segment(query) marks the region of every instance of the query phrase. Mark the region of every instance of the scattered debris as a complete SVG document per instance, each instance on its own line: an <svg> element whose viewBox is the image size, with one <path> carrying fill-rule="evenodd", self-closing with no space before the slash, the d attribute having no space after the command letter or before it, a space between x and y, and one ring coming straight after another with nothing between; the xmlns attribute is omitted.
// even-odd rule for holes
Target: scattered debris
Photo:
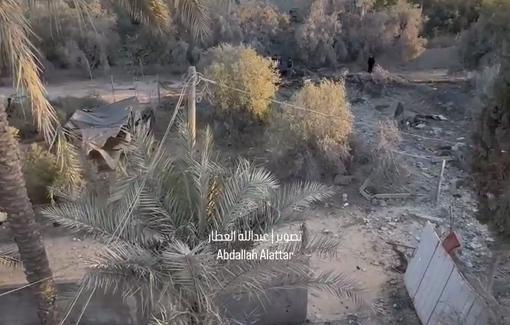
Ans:
<svg viewBox="0 0 510 325"><path fill-rule="evenodd" d="M408 216L416 218L421 219L432 222L438 224L443 223L443 219L426 215L417 213L409 213Z"/></svg>

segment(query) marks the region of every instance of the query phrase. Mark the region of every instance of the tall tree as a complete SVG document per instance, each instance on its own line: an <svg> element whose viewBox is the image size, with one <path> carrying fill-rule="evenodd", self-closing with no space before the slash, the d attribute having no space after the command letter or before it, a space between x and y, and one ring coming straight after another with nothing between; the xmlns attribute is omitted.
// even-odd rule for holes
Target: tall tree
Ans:
<svg viewBox="0 0 510 325"><path fill-rule="evenodd" d="M57 318L56 301L56 292L49 263L43 243L41 234L35 221L33 209L28 197L22 172L17 142L10 130L4 108L0 107L0 204L7 213L10 227L25 269L27 281L32 284L39 306L39 319L43 325L55 324ZM43 131L47 140L55 136L56 114L44 95L44 87L39 77L34 48L30 42L31 31L18 1L12 0L0 0L0 57L2 61L11 64L14 77L18 86L23 88L30 99L32 107L39 129Z"/></svg>
<svg viewBox="0 0 510 325"><path fill-rule="evenodd" d="M510 8L509 3L498 2L493 9L493 21L500 27L498 39L502 49L500 57L501 68L498 76L494 82L491 96L487 99L480 116L478 127L474 134L473 174L478 194L479 209L477 218L483 223L487 224L497 238L497 242L494 252L494 256L488 277L488 283L491 288L501 253L507 250L506 246L510 243L510 54L508 44L508 33L510 29L507 16L501 13L509 12Z"/></svg>
<svg viewBox="0 0 510 325"><path fill-rule="evenodd" d="M57 312L55 303L56 297L56 291L41 234L35 221L33 209L28 197L20 162L18 145L10 131L5 112L2 107L0 111L0 204L5 210L8 216L8 221L24 267L27 280L31 284L36 295L39 307L39 318L42 324L55 324L57 317Z"/></svg>

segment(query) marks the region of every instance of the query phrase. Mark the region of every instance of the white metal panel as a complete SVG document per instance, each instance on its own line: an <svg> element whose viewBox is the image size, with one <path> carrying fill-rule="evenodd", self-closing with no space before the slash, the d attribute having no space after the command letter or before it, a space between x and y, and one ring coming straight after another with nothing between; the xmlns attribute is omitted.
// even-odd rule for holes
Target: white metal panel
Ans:
<svg viewBox="0 0 510 325"><path fill-rule="evenodd" d="M484 306L481 302L479 298L476 298L474 302L472 307L467 316L465 320L465 324L468 325L480 325L484 324L483 319L483 312Z"/></svg>
<svg viewBox="0 0 510 325"><path fill-rule="evenodd" d="M453 317L468 325L480 325L485 324L486 316L485 305L482 300L457 268L453 260L443 248L438 237L431 225L427 223L422 233L421 240L414 257L409 264L405 277L405 283L419 317L424 325L440 325L446 320Z"/></svg>
<svg viewBox="0 0 510 325"><path fill-rule="evenodd" d="M473 292L471 287L463 276L459 272L455 267L446 285L429 321L429 325L437 324L446 318L451 317L458 319L465 319L467 315L470 311L476 296Z"/></svg>
<svg viewBox="0 0 510 325"><path fill-rule="evenodd" d="M427 222L422 232L420 243L414 255L407 268L404 279L407 290L413 302L417 291L434 253L440 242L431 224Z"/></svg>
<svg viewBox="0 0 510 325"><path fill-rule="evenodd" d="M442 249L438 248L435 253L425 274L415 296L415 306L419 317L424 325L429 325L429 320L436 305L446 285L453 270L454 265L446 251Z"/></svg>

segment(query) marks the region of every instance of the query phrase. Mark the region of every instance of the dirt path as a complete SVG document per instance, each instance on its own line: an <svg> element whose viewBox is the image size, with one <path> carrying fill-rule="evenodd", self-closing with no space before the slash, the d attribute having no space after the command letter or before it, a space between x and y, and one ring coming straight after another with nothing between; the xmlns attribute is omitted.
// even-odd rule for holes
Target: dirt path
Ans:
<svg viewBox="0 0 510 325"><path fill-rule="evenodd" d="M110 102L122 100L133 96L137 96L141 102L156 102L158 97L158 78L151 76L143 78L139 78L135 81L132 80L114 79L114 92L112 92L112 86L110 80L106 79L76 81L76 80L51 84L48 84L46 88L48 94L48 98L53 99L66 96L83 97L91 95L97 95ZM174 76L170 76L164 79L167 84L170 80L168 87L177 90L182 86L179 77ZM9 96L17 92L13 87L0 87L0 98L2 101ZM161 96L166 90L161 89Z"/></svg>

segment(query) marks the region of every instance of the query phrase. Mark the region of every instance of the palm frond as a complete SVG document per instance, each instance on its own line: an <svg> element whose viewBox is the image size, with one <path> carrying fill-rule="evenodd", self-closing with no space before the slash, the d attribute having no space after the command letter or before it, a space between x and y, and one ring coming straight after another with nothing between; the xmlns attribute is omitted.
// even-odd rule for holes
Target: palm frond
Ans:
<svg viewBox="0 0 510 325"><path fill-rule="evenodd" d="M85 195L84 199L80 202L76 203L67 203L51 206L44 207L40 209L41 214L52 221L57 222L66 228L76 232L82 231L107 241L114 239L134 243L142 243L149 245L163 241L165 235L158 231L147 227L144 223L137 219L122 220L123 214L114 213L113 209L100 199L91 195Z"/></svg>
<svg viewBox="0 0 510 325"><path fill-rule="evenodd" d="M313 289L317 289L324 292L327 292L340 299L348 299L352 301L360 307L366 307L371 305L362 297L366 292L366 290L362 288L359 281L352 277L344 274L332 271L324 271L318 274L312 274L284 277L282 282L274 285L269 284L266 288L266 290L282 290L296 288Z"/></svg>
<svg viewBox="0 0 510 325"><path fill-rule="evenodd" d="M59 184L60 187L65 189L69 192L76 192L72 194L77 195L77 191L83 186L84 181L82 175L82 162L80 159L78 151L73 144L67 141L60 125L57 129L57 162L59 166L59 171L64 175L58 179L63 180L64 184Z"/></svg>
<svg viewBox="0 0 510 325"><path fill-rule="evenodd" d="M145 24L154 32L158 33L169 32L170 23L172 22L169 6L164 0L121 0L120 4L124 6L131 14L135 19Z"/></svg>
<svg viewBox="0 0 510 325"><path fill-rule="evenodd" d="M88 271L81 279L80 284L88 291L93 290L98 288L110 293L115 293L119 292L125 299L139 293L145 308L151 308L154 302L161 299L161 292L159 289L164 287L171 280L162 273L159 261L160 257L145 249L139 246L115 243L106 248L98 254L95 258L90 260ZM174 290L169 293L174 295L179 293Z"/></svg>
<svg viewBox="0 0 510 325"><path fill-rule="evenodd" d="M13 76L16 81L16 86L26 92L27 97L30 98L31 107L38 131L42 131L47 143L51 143L55 140L56 130L55 126L58 124L57 114L45 96L45 90L39 76L38 60L36 55L37 51L31 42L29 37L35 37L18 1L14 0L2 0L0 4L0 57L8 62L12 65Z"/></svg>
<svg viewBox="0 0 510 325"><path fill-rule="evenodd" d="M341 244L339 240L326 236L319 235L309 238L308 242L302 250L302 242L298 242L294 241L286 243L280 243L272 250L276 251L287 252L296 254L298 253L307 254L311 254L315 253L322 257L336 257Z"/></svg>
<svg viewBox="0 0 510 325"><path fill-rule="evenodd" d="M192 323L199 323L199 319L196 314L189 311L170 311L165 308L160 315L152 317L148 325L168 325L172 324L179 325L186 325ZM189 320L193 318L194 322Z"/></svg>
<svg viewBox="0 0 510 325"><path fill-rule="evenodd" d="M331 197L336 193L336 189L332 186L330 186L316 182L296 182L289 184L285 184L272 193L270 202L272 207L278 212L278 216L275 219L275 224L297 220L304 215L302 213L309 211L313 206L315 204Z"/></svg>
<svg viewBox="0 0 510 325"><path fill-rule="evenodd" d="M217 199L215 200L216 204L217 218L221 223L221 229L225 230L230 229L235 225L238 220L245 217L258 208L260 203L268 200L270 191L275 191L278 187L277 181L273 174L264 168L254 168L247 160L240 158L235 169L229 178L224 183Z"/></svg>
<svg viewBox="0 0 510 325"><path fill-rule="evenodd" d="M264 260L250 260L236 261L229 264L227 268L222 269L218 276L222 287L215 293L216 300L227 294L232 294L253 296L258 300L262 302L267 299L266 292L267 287L273 285L279 281L281 282L283 277L293 276L306 277L311 271L308 266L300 261L290 260L286 261Z"/></svg>
<svg viewBox="0 0 510 325"><path fill-rule="evenodd" d="M208 9L207 2L203 0L171 0L175 9L176 14L179 16L182 21L191 32L194 39L197 39L201 37L206 37L210 35L211 29L210 22L210 18L208 13Z"/></svg>
<svg viewBox="0 0 510 325"><path fill-rule="evenodd" d="M0 250L0 265L13 268L16 267L20 267L21 265L21 260L17 249L14 245L13 247L1 247Z"/></svg>

